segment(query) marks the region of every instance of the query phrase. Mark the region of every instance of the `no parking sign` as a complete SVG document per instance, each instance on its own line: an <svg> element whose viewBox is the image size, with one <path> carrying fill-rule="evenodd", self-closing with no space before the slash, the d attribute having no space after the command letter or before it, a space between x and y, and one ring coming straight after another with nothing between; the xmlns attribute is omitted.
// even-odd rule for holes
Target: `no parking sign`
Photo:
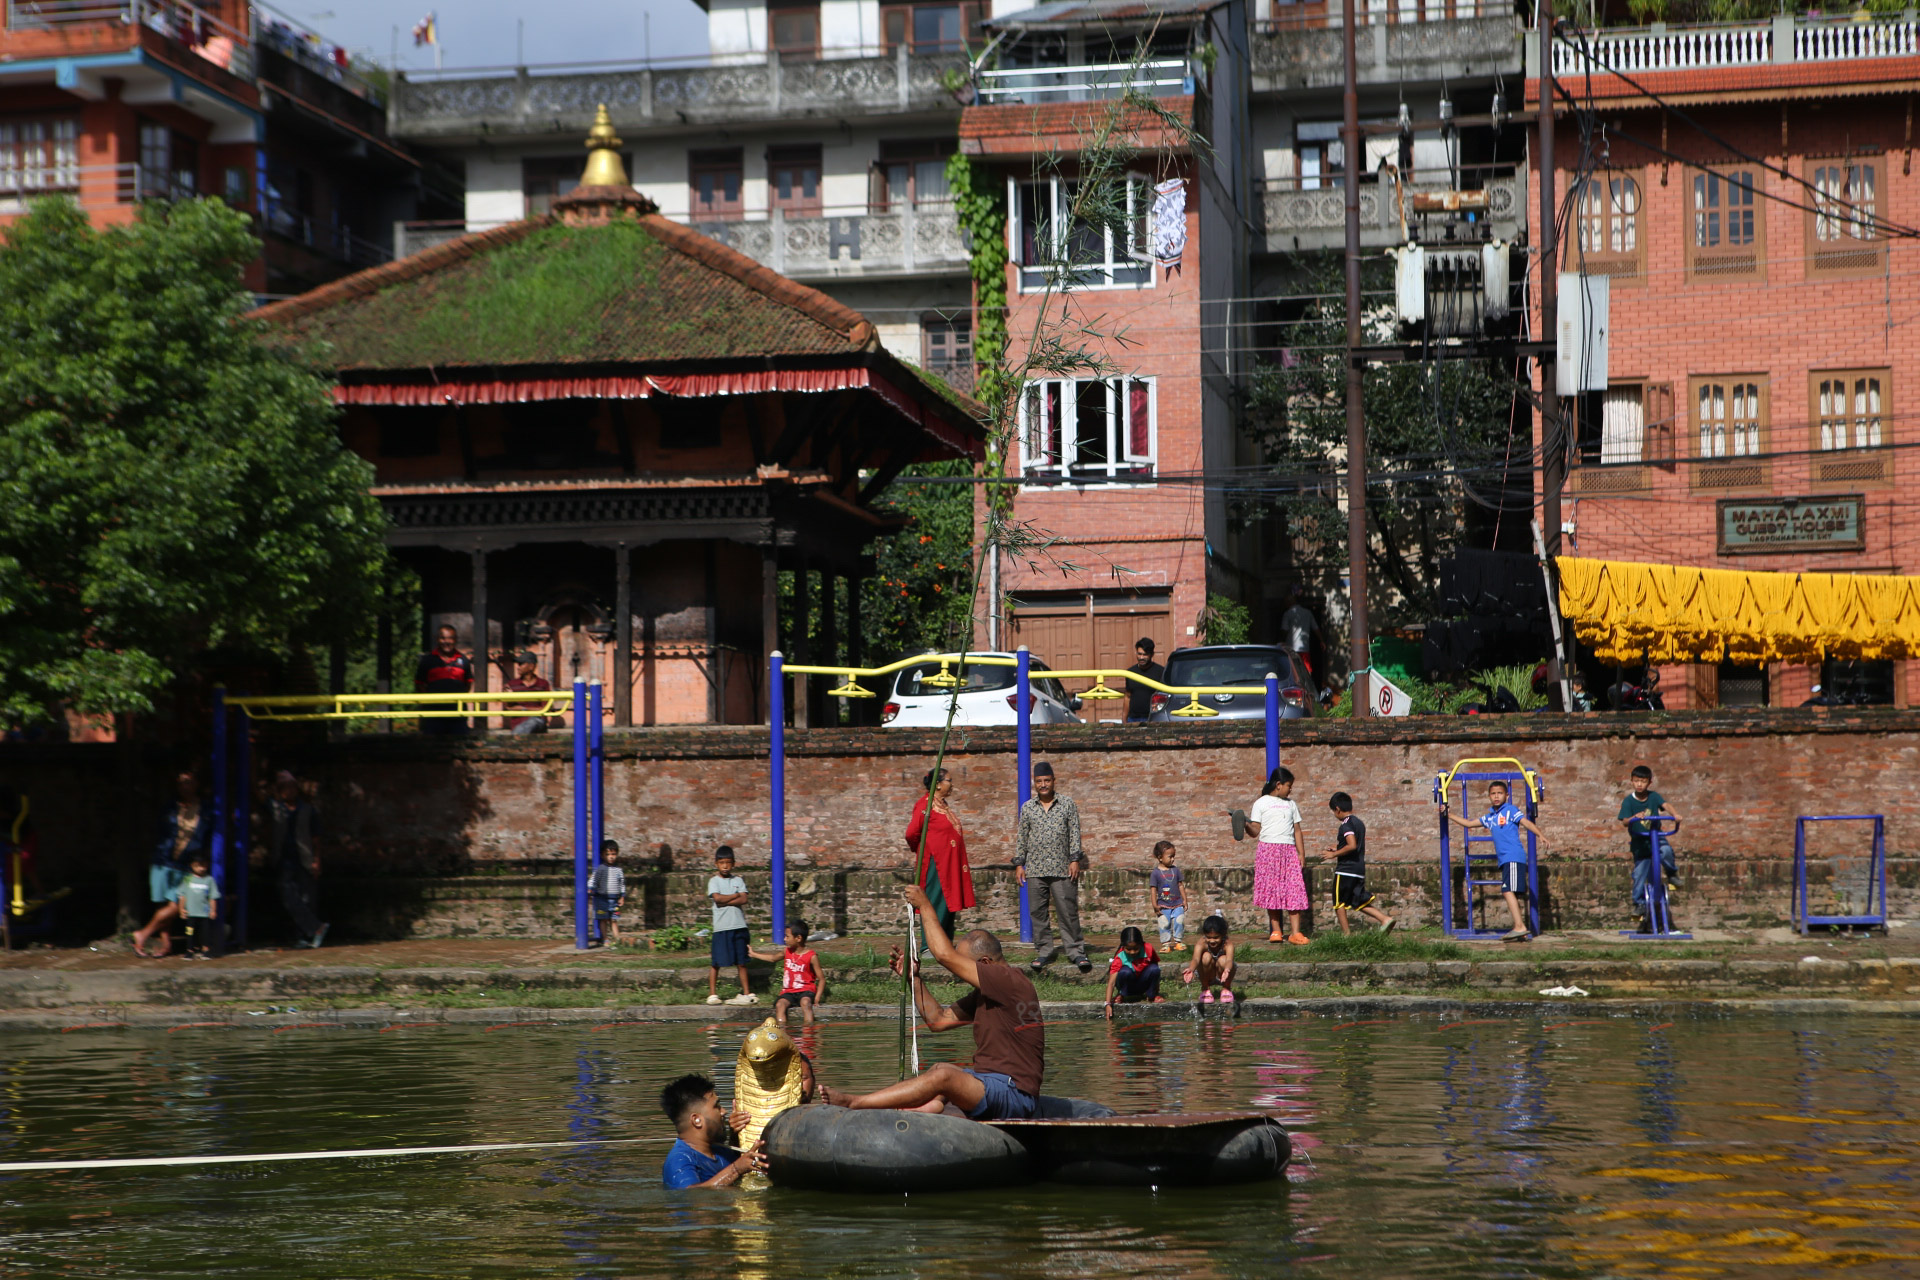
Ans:
<svg viewBox="0 0 1920 1280"><path fill-rule="evenodd" d="M1411 715L1411 700L1408 694L1376 672L1370 672L1369 677L1374 687L1373 699L1376 715L1386 717L1405 717Z"/></svg>

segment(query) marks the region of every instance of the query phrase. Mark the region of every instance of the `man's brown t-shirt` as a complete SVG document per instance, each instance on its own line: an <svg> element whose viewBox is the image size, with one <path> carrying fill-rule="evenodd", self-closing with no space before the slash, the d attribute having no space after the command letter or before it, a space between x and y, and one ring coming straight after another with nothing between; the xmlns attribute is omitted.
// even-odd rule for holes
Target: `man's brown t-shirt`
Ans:
<svg viewBox="0 0 1920 1280"><path fill-rule="evenodd" d="M1006 1074L1022 1092L1038 1097L1044 1072L1045 1042L1040 1003L1031 979L1007 963L980 963L977 967L980 987L951 1006L956 1015L972 1024L975 1044L973 1071Z"/></svg>

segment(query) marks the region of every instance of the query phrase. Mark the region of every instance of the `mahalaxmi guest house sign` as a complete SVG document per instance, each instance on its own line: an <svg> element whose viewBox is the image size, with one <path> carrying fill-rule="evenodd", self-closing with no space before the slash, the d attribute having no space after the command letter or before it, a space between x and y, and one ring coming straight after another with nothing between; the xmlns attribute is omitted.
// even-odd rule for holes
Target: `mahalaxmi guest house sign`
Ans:
<svg viewBox="0 0 1920 1280"><path fill-rule="evenodd" d="M1725 498L1717 502L1719 554L1725 555L1864 550L1864 499L1862 495L1829 495L1817 497L1749 500Z"/></svg>

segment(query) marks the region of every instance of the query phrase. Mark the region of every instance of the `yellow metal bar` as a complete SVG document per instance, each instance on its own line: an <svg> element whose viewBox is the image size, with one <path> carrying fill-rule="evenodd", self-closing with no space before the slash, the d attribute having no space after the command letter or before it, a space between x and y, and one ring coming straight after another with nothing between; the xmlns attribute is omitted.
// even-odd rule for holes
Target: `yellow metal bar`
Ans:
<svg viewBox="0 0 1920 1280"><path fill-rule="evenodd" d="M853 678L868 677L893 673L910 667L928 664L959 665L963 655L953 654L921 654L875 668L854 668L842 666L782 664L783 673L789 674L846 676ZM1012 667L1017 665L1015 659L969 654L964 656L965 665ZM1051 676L1058 673L1046 672L1041 674Z"/></svg>
<svg viewBox="0 0 1920 1280"><path fill-rule="evenodd" d="M1504 757L1500 758L1477 758L1458 760L1440 779L1440 789L1443 799L1450 790L1454 776L1470 765L1512 765L1526 782L1530 798L1537 804L1539 800L1536 773L1515 758Z"/></svg>
<svg viewBox="0 0 1920 1280"><path fill-rule="evenodd" d="M256 696L228 699L227 706L240 708L251 720L279 722L305 722L362 719L397 719L464 718L490 714L487 707L497 707L500 713L551 716L563 714L572 707L571 691L514 691L482 694L435 693Z"/></svg>

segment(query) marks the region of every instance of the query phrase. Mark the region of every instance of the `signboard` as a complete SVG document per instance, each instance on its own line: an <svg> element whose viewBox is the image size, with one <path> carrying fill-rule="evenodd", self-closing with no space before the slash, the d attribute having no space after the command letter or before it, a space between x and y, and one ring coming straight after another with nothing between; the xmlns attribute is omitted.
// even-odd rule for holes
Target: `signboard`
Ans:
<svg viewBox="0 0 1920 1280"><path fill-rule="evenodd" d="M1725 498L1717 502L1718 551L1721 555L1787 553L1864 549L1864 496L1856 494L1800 498L1746 500Z"/></svg>
<svg viewBox="0 0 1920 1280"><path fill-rule="evenodd" d="M1403 717L1411 715L1411 700L1409 695L1375 671L1369 674L1370 683L1375 686L1372 692L1376 715L1386 717Z"/></svg>

